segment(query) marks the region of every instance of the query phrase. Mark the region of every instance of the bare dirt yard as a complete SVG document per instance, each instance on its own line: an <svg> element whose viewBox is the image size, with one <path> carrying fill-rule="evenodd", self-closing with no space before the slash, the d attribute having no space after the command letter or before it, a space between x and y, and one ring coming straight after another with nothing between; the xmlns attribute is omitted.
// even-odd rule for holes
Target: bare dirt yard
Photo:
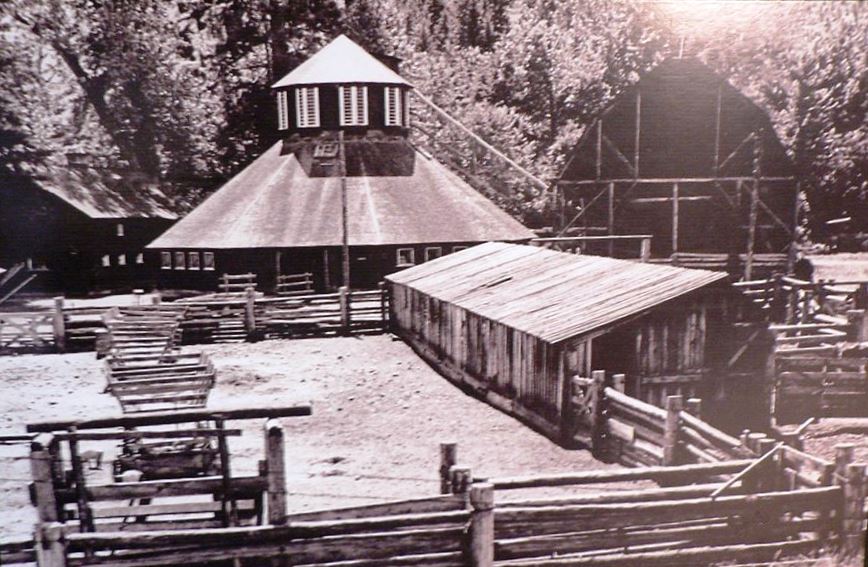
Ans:
<svg viewBox="0 0 868 567"><path fill-rule="evenodd" d="M465 394L426 365L405 344L387 335L364 337L266 341L254 344L237 344L190 347L210 353L218 372L218 383L209 400L208 408L272 406L312 401L314 416L285 419L289 504L292 511L368 504L403 498L428 496L438 493L439 442L457 441L459 463L470 467L477 477L569 471L605 467L586 452L565 450L515 420ZM58 355L27 355L0 357L0 433L22 433L26 422L120 414L113 397L102 392L105 383L101 365L93 353ZM29 468L26 445L0 447L0 538L30 536L35 516L28 499ZM244 428L244 436L230 439L233 474L255 474L257 460L262 458L262 420L229 423L230 427Z"/></svg>

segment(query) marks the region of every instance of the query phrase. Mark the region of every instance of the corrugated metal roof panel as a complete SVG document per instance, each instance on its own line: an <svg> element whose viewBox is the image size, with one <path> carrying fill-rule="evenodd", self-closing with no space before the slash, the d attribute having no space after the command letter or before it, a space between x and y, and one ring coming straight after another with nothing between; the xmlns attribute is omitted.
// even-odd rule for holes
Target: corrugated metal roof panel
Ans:
<svg viewBox="0 0 868 567"><path fill-rule="evenodd" d="M575 255L529 246L499 243L487 243L390 275L387 279L547 341L557 342L579 336L612 324L727 277L724 273L686 269L592 256Z"/></svg>
<svg viewBox="0 0 868 567"><path fill-rule="evenodd" d="M340 179L336 177L310 177L294 154L281 151L281 143L277 143L264 154L223 186L186 217L150 244L149 248L186 248L227 249L275 247L341 246L341 208ZM450 242L519 241L534 238L533 233L436 161L412 149L408 175L347 177L349 239L352 246Z"/></svg>
<svg viewBox="0 0 868 567"><path fill-rule="evenodd" d="M342 34L335 39L299 66L271 86L275 88L297 85L324 84L359 83L393 84L410 86L409 83L346 36Z"/></svg>

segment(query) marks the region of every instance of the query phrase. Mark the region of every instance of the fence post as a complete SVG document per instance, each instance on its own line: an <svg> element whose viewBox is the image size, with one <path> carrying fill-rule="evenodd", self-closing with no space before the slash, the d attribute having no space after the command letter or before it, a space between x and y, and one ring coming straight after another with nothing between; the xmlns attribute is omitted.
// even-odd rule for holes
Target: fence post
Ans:
<svg viewBox="0 0 868 567"><path fill-rule="evenodd" d="M284 430L282 424L275 420L267 420L264 426L265 432L265 452L267 468L268 497L268 519L269 525L283 525L286 521L286 507L287 499L285 465Z"/></svg>
<svg viewBox="0 0 868 567"><path fill-rule="evenodd" d="M385 282L381 281L378 285L380 293L380 307L382 327L384 331L388 330L390 328L389 321L388 296L388 289Z"/></svg>
<svg viewBox="0 0 868 567"><path fill-rule="evenodd" d="M864 507L865 503L865 479L866 465L862 463L850 463L846 469L846 481L843 487L844 495L842 530L844 552L848 555L856 558L863 552L863 524L865 517Z"/></svg>
<svg viewBox="0 0 868 567"><path fill-rule="evenodd" d="M489 483L477 483L470 488L470 502L472 507L470 533L471 566L476 567L492 567L494 562L494 492L493 485Z"/></svg>
<svg viewBox="0 0 868 567"><path fill-rule="evenodd" d="M616 374L612 376L612 387L616 390L622 393L625 393L626 387L626 378L625 374Z"/></svg>
<svg viewBox="0 0 868 567"><path fill-rule="evenodd" d="M54 309L52 322L53 328L53 333L55 345L59 352L65 352L65 324L63 311L64 301L64 296L59 296L54 298Z"/></svg>
<svg viewBox="0 0 868 567"><path fill-rule="evenodd" d="M451 491L454 494L465 494L467 493L472 482L472 474L470 468L455 465L450 469Z"/></svg>
<svg viewBox="0 0 868 567"><path fill-rule="evenodd" d="M667 413L664 428L663 451L663 466L671 466L677 464L677 454L680 412L683 408L683 398L679 395L674 396L668 396L666 399L666 409Z"/></svg>
<svg viewBox="0 0 868 567"><path fill-rule="evenodd" d="M848 326L848 339L855 342L864 342L868 341L868 310L864 309L855 309L846 311Z"/></svg>
<svg viewBox="0 0 868 567"><path fill-rule="evenodd" d="M63 540L63 525L57 522L53 522L46 525L38 525L35 531L35 536L37 563L38 567L66 567L66 559L65 546Z"/></svg>
<svg viewBox="0 0 868 567"><path fill-rule="evenodd" d="M686 400L686 410L692 415L696 417L701 419L701 410L702 402L701 398L692 397Z"/></svg>
<svg viewBox="0 0 868 567"><path fill-rule="evenodd" d="M51 458L50 452L43 449L40 444L33 443L30 455L30 466L33 483L35 504L37 508L39 522L54 522L58 520L58 508L56 503L53 482Z"/></svg>
<svg viewBox="0 0 868 567"><path fill-rule="evenodd" d="M605 435L604 418L605 402L604 398L605 394L606 378L605 371L598 371L591 371L591 391L590 402L591 406L590 411L590 425L591 445L592 453L595 457L599 458L605 455Z"/></svg>
<svg viewBox="0 0 868 567"><path fill-rule="evenodd" d="M457 457L457 444L453 442L445 442L440 444L440 466L439 470L440 482L440 494L449 494L451 491L451 485L450 470L456 465Z"/></svg>
<svg viewBox="0 0 868 567"><path fill-rule="evenodd" d="M642 238L640 242L640 260L642 263L646 263L650 260L651 250L651 238Z"/></svg>
<svg viewBox="0 0 868 567"><path fill-rule="evenodd" d="M349 334L351 322L350 313L350 303L349 290L347 286L342 286L338 289L339 295L340 317L341 330L343 334Z"/></svg>
<svg viewBox="0 0 868 567"><path fill-rule="evenodd" d="M256 328L255 315L255 291L253 287L247 287L245 290L245 301L244 322L245 330L249 336L254 333Z"/></svg>

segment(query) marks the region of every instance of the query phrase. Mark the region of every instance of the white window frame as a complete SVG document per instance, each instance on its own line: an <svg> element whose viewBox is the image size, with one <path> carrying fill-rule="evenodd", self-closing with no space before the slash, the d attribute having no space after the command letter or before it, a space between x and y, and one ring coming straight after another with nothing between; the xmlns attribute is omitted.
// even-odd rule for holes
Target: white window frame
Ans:
<svg viewBox="0 0 868 567"><path fill-rule="evenodd" d="M111 265L111 255L109 254L104 254L101 258L101 266L105 268L110 267Z"/></svg>
<svg viewBox="0 0 868 567"><path fill-rule="evenodd" d="M185 252L181 251L176 251L174 254L174 270L186 270L186 256Z"/></svg>
<svg viewBox="0 0 868 567"><path fill-rule="evenodd" d="M116 226L116 236L120 237L124 237L125 235L125 228L123 224L124 223L117 223Z"/></svg>
<svg viewBox="0 0 868 567"><path fill-rule="evenodd" d="M204 270L211 271L215 270L216 265L214 252L203 252L202 263L202 269Z"/></svg>
<svg viewBox="0 0 868 567"><path fill-rule="evenodd" d="M436 259L442 256L442 247L438 246L431 247L426 247L424 251L425 263L431 260ZM430 253L436 251L436 256L432 257Z"/></svg>
<svg viewBox="0 0 868 567"><path fill-rule="evenodd" d="M188 252L187 257L187 265L189 270L201 270L201 265L200 260L201 260L199 252Z"/></svg>
<svg viewBox="0 0 868 567"><path fill-rule="evenodd" d="M126 254L119 254L117 257L117 265L120 266L125 266L127 265L127 261Z"/></svg>
<svg viewBox="0 0 868 567"><path fill-rule="evenodd" d="M136 264L144 264L144 256L142 252L138 252L140 253L136 254L135 261Z"/></svg>
<svg viewBox="0 0 868 567"><path fill-rule="evenodd" d="M297 87L295 91L296 113L296 124L298 128L316 128L320 126L320 115L319 92L318 87Z"/></svg>
<svg viewBox="0 0 868 567"><path fill-rule="evenodd" d="M161 269L166 270L172 270L172 253L169 251L161 251Z"/></svg>
<svg viewBox="0 0 868 567"><path fill-rule="evenodd" d="M398 248L396 252L396 266L400 267L415 266L415 248ZM407 253L405 252L409 252L409 263L405 262L402 262L402 253Z"/></svg>
<svg viewBox="0 0 868 567"><path fill-rule="evenodd" d="M384 88L384 122L385 126L402 126L404 122L403 101L402 93L400 87L392 87L388 86Z"/></svg>
<svg viewBox="0 0 868 567"><path fill-rule="evenodd" d="M340 126L366 126L369 124L368 115L368 93L367 86L349 85L349 86L339 86L339 120ZM349 102L349 108L347 108L347 98Z"/></svg>
<svg viewBox="0 0 868 567"><path fill-rule="evenodd" d="M277 91L278 128L280 130L284 130L288 129L289 125L288 95L285 90Z"/></svg>

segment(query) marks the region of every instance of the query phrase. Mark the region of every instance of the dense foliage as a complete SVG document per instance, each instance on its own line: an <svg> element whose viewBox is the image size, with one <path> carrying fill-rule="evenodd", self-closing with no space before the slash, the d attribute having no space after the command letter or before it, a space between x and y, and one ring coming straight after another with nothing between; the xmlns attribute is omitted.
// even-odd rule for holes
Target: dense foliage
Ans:
<svg viewBox="0 0 868 567"><path fill-rule="evenodd" d="M769 110L777 130L804 179L813 228L828 219L848 215L868 229L868 10L862 2L767 2L756 21L774 25L718 25L706 36L679 27L663 3L597 0L147 0L5 0L0 9L0 175L26 175L27 166L40 161L60 163L64 154L85 154L98 163L127 168L160 180L181 208L189 207L276 140L275 111L268 86L339 33L346 33L370 50L402 57L402 72L420 91L517 162L546 181L555 178L568 152L593 118L618 91L663 58L685 48L709 63ZM533 224L551 223L550 196L495 158L481 151L460 131L448 127L424 105L415 105L413 141L444 161L511 212Z"/></svg>

